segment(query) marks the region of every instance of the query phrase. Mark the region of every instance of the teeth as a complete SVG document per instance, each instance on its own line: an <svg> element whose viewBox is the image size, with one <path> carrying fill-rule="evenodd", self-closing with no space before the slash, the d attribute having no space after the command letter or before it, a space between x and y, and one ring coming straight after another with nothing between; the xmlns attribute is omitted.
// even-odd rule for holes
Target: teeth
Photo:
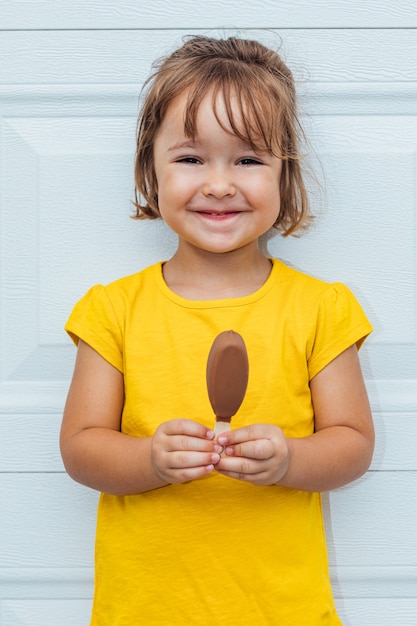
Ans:
<svg viewBox="0 0 417 626"><path fill-rule="evenodd" d="M203 211L201 212L214 217L221 217L226 216L230 214L230 212L226 211L222 212L214 211Z"/></svg>

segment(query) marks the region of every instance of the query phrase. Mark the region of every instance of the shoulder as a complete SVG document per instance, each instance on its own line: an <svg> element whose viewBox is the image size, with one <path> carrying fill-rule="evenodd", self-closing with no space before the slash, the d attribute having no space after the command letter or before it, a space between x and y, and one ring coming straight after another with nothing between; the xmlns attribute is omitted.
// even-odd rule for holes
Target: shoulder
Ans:
<svg viewBox="0 0 417 626"><path fill-rule="evenodd" d="M94 321L106 319L108 324L122 326L125 315L135 304L139 297L143 298L147 291L152 291L156 282L154 278L158 271L161 271L161 263L148 267L136 273L118 279L106 284L97 284L93 286L76 302L69 319L73 321L77 319L86 324L94 325Z"/></svg>
<svg viewBox="0 0 417 626"><path fill-rule="evenodd" d="M361 306L356 297L347 285L340 282L328 282L293 268L279 260L274 260L274 268L277 272L277 280L280 290L281 298L292 314L300 318L306 326L316 329L323 324L327 327L339 327L357 323L367 329L368 334L371 330L371 327Z"/></svg>
<svg viewBox="0 0 417 626"><path fill-rule="evenodd" d="M319 299L327 292L337 290L343 290L348 289L342 283L336 282L332 283L306 273L289 265L278 259L272 259L277 284L281 291L285 291L289 295L302 297L304 300L309 299Z"/></svg>
<svg viewBox="0 0 417 626"><path fill-rule="evenodd" d="M81 338L116 368L123 372L123 353L125 324L135 306L137 298L146 299L147 285L151 285L150 290L156 289L152 285L154 281L153 274L157 272L162 264L157 264L132 275L121 278L106 285L97 284L90 288L87 292L75 305L64 328L76 345Z"/></svg>
<svg viewBox="0 0 417 626"><path fill-rule="evenodd" d="M155 283L155 277L162 272L162 262L159 262L143 269L138 272L117 279L105 285L99 285L95 287L100 287L110 294L126 294L131 296L133 294L137 291L146 288L151 288Z"/></svg>
<svg viewBox="0 0 417 626"><path fill-rule="evenodd" d="M335 279L335 281L327 281L307 273L291 266L285 262L274 258L272 260L277 277L282 285L289 289L296 290L307 290L307 293L321 295L327 292L342 293L349 293L353 295L350 289L343 283Z"/></svg>
<svg viewBox="0 0 417 626"><path fill-rule="evenodd" d="M91 287L79 301L75 307L97 306L112 309L117 313L126 310L135 305L138 298L142 299L146 298L146 294L152 293L156 289L157 283L157 274L162 272L162 263L158 263L147 267L133 274L119 278L106 284L97 284Z"/></svg>

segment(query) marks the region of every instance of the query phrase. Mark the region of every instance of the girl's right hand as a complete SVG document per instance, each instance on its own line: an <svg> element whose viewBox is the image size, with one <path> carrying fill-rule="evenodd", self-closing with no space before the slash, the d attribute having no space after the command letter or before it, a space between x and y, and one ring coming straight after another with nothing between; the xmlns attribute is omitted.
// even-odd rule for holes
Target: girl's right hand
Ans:
<svg viewBox="0 0 417 626"><path fill-rule="evenodd" d="M219 462L222 449L214 440L215 436L213 432L203 425L188 419L175 419L163 423L157 428L152 439L151 448L151 462L155 472L161 480L171 484L178 484L197 479L212 472L215 465Z"/></svg>
<svg viewBox="0 0 417 626"><path fill-rule="evenodd" d="M120 496L131 495L148 492L171 483L180 483L199 478L211 472L220 459L221 447L214 440L214 433L207 427L190 420L178 419L161 424L151 437L138 437L121 432L121 419L124 402L124 375L86 343L80 340L74 373L66 404L61 430L60 441L63 460L69 474L74 480L104 493Z"/></svg>

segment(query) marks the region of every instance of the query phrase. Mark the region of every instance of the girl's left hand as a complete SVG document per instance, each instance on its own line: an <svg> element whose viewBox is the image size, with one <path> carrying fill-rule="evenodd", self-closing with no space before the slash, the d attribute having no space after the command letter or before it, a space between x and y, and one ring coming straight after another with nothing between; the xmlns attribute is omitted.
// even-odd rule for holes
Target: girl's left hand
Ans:
<svg viewBox="0 0 417 626"><path fill-rule="evenodd" d="M224 475L251 483L255 485L264 486L275 484L279 482L287 472L290 461L289 448L285 437L281 429L276 426L267 424L257 424L226 432L219 435L217 442L224 447L224 453L215 469Z"/></svg>

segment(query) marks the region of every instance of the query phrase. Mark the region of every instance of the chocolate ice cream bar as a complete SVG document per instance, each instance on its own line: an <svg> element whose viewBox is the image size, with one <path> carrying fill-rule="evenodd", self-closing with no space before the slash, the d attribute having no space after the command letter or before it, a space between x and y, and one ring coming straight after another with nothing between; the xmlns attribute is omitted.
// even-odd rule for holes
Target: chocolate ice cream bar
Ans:
<svg viewBox="0 0 417 626"><path fill-rule="evenodd" d="M211 405L216 416L215 433L218 434L226 430L230 430L231 417L237 412L244 398L247 389L249 368L246 347L243 339L240 334L231 330L222 332L215 338L208 357L206 374L208 393Z"/></svg>

